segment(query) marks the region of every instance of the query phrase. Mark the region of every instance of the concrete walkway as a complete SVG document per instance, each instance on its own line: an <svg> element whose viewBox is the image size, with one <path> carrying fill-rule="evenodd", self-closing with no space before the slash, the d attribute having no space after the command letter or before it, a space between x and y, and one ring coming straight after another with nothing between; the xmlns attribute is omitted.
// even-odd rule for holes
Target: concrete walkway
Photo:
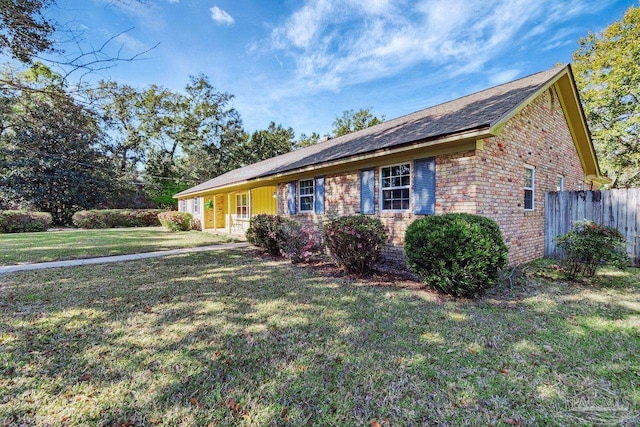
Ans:
<svg viewBox="0 0 640 427"><path fill-rule="evenodd" d="M20 271L27 271L44 269L97 264L114 263L150 258L154 258L189 253L222 250L247 247L250 243L244 242L239 243L235 243L214 245L150 252L113 256L102 257L49 262L4 266L0 266L0 275Z"/></svg>

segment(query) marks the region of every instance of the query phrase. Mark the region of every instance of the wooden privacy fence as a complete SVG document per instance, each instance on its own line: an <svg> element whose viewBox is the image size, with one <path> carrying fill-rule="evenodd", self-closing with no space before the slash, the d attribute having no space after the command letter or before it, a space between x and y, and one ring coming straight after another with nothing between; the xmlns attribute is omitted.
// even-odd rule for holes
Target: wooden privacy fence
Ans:
<svg viewBox="0 0 640 427"><path fill-rule="evenodd" d="M556 237L567 233L575 221L586 219L602 225L616 227L624 236L627 243L626 248L635 265L640 264L640 189L617 189L604 191L574 191L550 192L545 195L545 255L554 258L559 255L555 240Z"/></svg>

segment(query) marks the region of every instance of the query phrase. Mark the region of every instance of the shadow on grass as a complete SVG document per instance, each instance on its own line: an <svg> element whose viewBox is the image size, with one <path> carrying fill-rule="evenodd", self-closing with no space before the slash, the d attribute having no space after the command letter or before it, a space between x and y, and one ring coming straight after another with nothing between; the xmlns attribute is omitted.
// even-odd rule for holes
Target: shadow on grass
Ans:
<svg viewBox="0 0 640 427"><path fill-rule="evenodd" d="M346 279L321 277L310 271L278 262L247 258L241 251L212 254L197 254L131 263L6 276L0 300L2 363L0 367L0 420L115 424L204 424L215 421L224 424L364 424L373 419L391 424L471 423L480 424L519 420L522 424L600 422L607 417L626 421L639 408L638 376L628 375L640 350L637 322L640 297L637 290L626 297L558 283L539 282L524 289L499 289L477 301L443 299L430 292L371 287Z"/></svg>

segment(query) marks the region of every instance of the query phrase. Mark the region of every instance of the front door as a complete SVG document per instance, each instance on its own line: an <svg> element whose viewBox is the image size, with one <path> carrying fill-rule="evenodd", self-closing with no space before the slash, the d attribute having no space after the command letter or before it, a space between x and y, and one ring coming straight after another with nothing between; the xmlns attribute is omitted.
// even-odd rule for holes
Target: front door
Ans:
<svg viewBox="0 0 640 427"><path fill-rule="evenodd" d="M215 196L215 218L216 228L226 228L226 220L225 216L226 212L226 199L224 194L219 194Z"/></svg>
<svg viewBox="0 0 640 427"><path fill-rule="evenodd" d="M204 203L204 228L209 229L214 228L214 214L213 197L206 197Z"/></svg>

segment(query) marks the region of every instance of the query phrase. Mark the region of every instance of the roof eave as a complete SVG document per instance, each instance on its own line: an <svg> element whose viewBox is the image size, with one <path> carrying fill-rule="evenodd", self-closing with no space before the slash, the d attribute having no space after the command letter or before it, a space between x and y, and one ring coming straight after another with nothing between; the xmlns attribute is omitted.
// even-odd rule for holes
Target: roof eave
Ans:
<svg viewBox="0 0 640 427"><path fill-rule="evenodd" d="M477 127L452 134L442 135L424 140L412 141L398 147L394 147L389 149L377 150L359 155L343 157L343 158L315 164L300 168L293 169L279 173L267 174L257 177L231 183L221 186L213 187L192 192L183 192L172 196L177 199L181 197L202 195L214 191L227 190L254 182L270 181L277 179L318 169L370 159L374 159L380 157L428 147L446 144L453 144L460 141L474 139L480 139L492 136L489 124Z"/></svg>

